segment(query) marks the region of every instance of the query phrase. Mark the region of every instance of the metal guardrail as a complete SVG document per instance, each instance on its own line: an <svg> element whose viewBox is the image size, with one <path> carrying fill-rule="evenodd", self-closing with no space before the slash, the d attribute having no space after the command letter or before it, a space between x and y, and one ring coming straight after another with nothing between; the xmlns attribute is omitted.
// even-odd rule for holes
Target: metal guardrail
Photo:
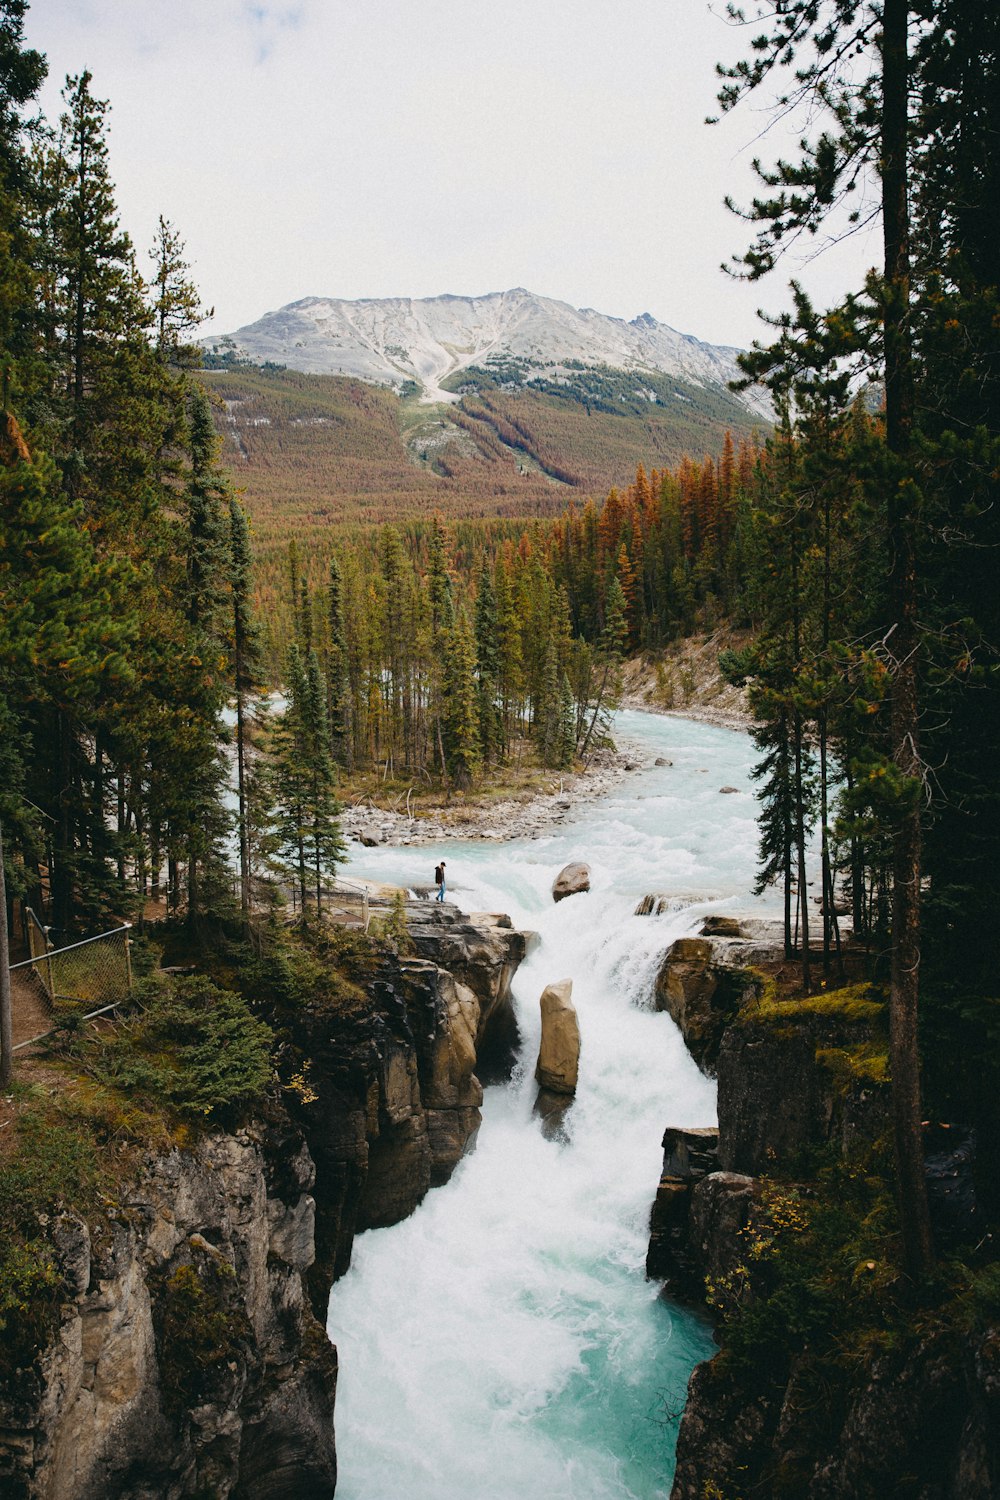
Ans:
<svg viewBox="0 0 1000 1500"><path fill-rule="evenodd" d="M338 877L334 886L332 894L336 895L338 889L346 888L360 893L362 898L363 931L368 933L371 918L370 903L370 890L368 884Z"/></svg>
<svg viewBox="0 0 1000 1500"><path fill-rule="evenodd" d="M93 1007L81 1019L85 1021L113 1010L128 997L132 989L130 941L131 924L126 923L105 933L59 948L51 947L47 932L30 908L26 908L26 925L30 958L10 966L10 973L29 972L38 980L45 998L44 1005L50 1016L54 1014L55 1001L68 1001ZM15 1045L14 1051L38 1041L52 1032L46 1031Z"/></svg>

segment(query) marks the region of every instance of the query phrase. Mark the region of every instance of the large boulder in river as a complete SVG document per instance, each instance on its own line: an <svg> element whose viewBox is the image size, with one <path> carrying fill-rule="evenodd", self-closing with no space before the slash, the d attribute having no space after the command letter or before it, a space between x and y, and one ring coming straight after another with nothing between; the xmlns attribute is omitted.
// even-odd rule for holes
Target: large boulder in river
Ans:
<svg viewBox="0 0 1000 1500"><path fill-rule="evenodd" d="M580 1035L577 1014L571 1000L572 980L568 979L546 986L540 998L542 1029L541 1041L535 1076L542 1088L556 1094L573 1095L577 1086L580 1048Z"/></svg>
<svg viewBox="0 0 1000 1500"><path fill-rule="evenodd" d="M729 916L713 914L706 917L701 928L701 935L705 937L725 937L740 938L744 937L744 930L739 920Z"/></svg>
<svg viewBox="0 0 1000 1500"><path fill-rule="evenodd" d="M553 883L552 891L553 899L557 903L567 897L577 893L590 892L590 870L588 864L575 862L564 867Z"/></svg>

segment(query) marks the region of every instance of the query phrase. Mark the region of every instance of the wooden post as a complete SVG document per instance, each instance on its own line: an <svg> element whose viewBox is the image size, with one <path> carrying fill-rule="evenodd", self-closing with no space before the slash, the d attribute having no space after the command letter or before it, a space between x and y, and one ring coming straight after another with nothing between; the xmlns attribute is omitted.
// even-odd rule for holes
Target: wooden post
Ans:
<svg viewBox="0 0 1000 1500"><path fill-rule="evenodd" d="M10 1086L12 1067L12 1025L9 956L9 945L2 831L0 824L0 1090Z"/></svg>

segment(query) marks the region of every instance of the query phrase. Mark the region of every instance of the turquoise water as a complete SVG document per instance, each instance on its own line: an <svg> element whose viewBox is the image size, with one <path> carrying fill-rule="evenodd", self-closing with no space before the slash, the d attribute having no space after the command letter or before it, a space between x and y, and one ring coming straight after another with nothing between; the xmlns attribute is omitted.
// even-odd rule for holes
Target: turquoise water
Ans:
<svg viewBox="0 0 1000 1500"><path fill-rule="evenodd" d="M756 851L755 807L748 775L753 749L744 735L681 720L622 713L616 733L674 764L642 771L543 838L500 846L483 842L358 850L348 874L425 887L442 852L448 861L450 898L469 911L504 911L541 934L541 945L517 972L514 989L523 1039L522 1060L510 1084L487 1090L478 1147L405 1223L359 1237L351 1270L330 1297L329 1328L342 1360L337 1402L338 1500L632 1500L654 1500L669 1495L677 1421L690 1369L714 1349L705 1320L667 1302L643 1275L650 1206L659 1177L663 1128L715 1123L715 1087L694 1066L671 1019L648 1008L656 970L673 938L696 929L705 911L769 910L749 896ZM532 1113L539 1030L538 998L545 983L572 977L582 1036L580 1080L565 1144L543 1139ZM591 864L592 890L555 905L549 895L554 874L572 858ZM650 890L671 896L671 910L658 917L634 917L634 906Z"/></svg>

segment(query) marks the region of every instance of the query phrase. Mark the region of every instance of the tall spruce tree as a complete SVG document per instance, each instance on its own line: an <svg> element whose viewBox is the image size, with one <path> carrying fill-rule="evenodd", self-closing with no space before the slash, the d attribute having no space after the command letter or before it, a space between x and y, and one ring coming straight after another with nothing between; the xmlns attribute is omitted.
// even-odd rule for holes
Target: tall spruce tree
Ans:
<svg viewBox="0 0 1000 1500"><path fill-rule="evenodd" d="M484 553L478 574L475 615L476 665L478 696L478 715L480 742L483 762L487 766L499 760L503 752L503 725L500 698L500 650L497 600L488 556Z"/></svg>
<svg viewBox="0 0 1000 1500"><path fill-rule="evenodd" d="M289 648L285 686L287 707L273 727L271 748L272 846L283 865L296 877L301 915L305 915L310 883L318 916L322 910L322 877L332 874L345 851L338 821L340 810L335 793L335 771L329 751L329 729L326 714L326 688L315 650L304 663L297 643Z"/></svg>
<svg viewBox="0 0 1000 1500"><path fill-rule="evenodd" d="M249 917L251 889L250 856L250 833L251 815L248 805L248 765L249 739L248 724L252 694L262 686L260 643L252 608L252 553L249 529L245 513L235 497L229 497L233 651L232 675L236 707L236 732L241 908L244 921Z"/></svg>
<svg viewBox="0 0 1000 1500"><path fill-rule="evenodd" d="M214 314L214 308L203 309L198 291L189 275L190 265L184 258L185 245L177 230L161 214L150 254L155 269L151 287L156 352L162 361L173 364L197 365L200 355L185 337Z"/></svg>
<svg viewBox="0 0 1000 1500"><path fill-rule="evenodd" d="M354 761L351 731L351 697L345 609L344 580L339 562L335 555L330 562L327 598L328 642L325 674L328 692L328 718L330 731L331 753L335 761L343 764L349 769Z"/></svg>
<svg viewBox="0 0 1000 1500"><path fill-rule="evenodd" d="M738 260L743 273L755 279L773 269L786 246L802 232L815 233L868 172L878 175L883 230L884 271L869 282L870 306L851 300L840 316L846 354L862 345L881 354L884 374L887 463L884 518L891 559L891 619L885 639L892 662L892 747L899 795L894 834L893 914L890 1037L897 1175L907 1268L915 1277L928 1274L933 1257L923 1168L917 1020L920 960L921 814L922 765L919 747L917 538L920 504L912 463L913 395L909 210L909 98L912 85L908 36L911 10L907 0L886 0L882 6L848 0L823 8L807 0L790 0L770 17L769 30L754 41L754 56L729 70L720 101L725 111L783 67L795 64L794 83L782 106L811 102L826 128L800 142L798 159L757 171L769 193L755 201L747 215L758 227L755 243ZM792 338L746 362L751 373L776 372L786 383L793 363L812 351Z"/></svg>
<svg viewBox="0 0 1000 1500"><path fill-rule="evenodd" d="M451 627L444 632L444 663L441 728L445 762L449 776L458 789L468 789L480 762L479 733L475 671L475 651L471 629L466 614L462 609Z"/></svg>

